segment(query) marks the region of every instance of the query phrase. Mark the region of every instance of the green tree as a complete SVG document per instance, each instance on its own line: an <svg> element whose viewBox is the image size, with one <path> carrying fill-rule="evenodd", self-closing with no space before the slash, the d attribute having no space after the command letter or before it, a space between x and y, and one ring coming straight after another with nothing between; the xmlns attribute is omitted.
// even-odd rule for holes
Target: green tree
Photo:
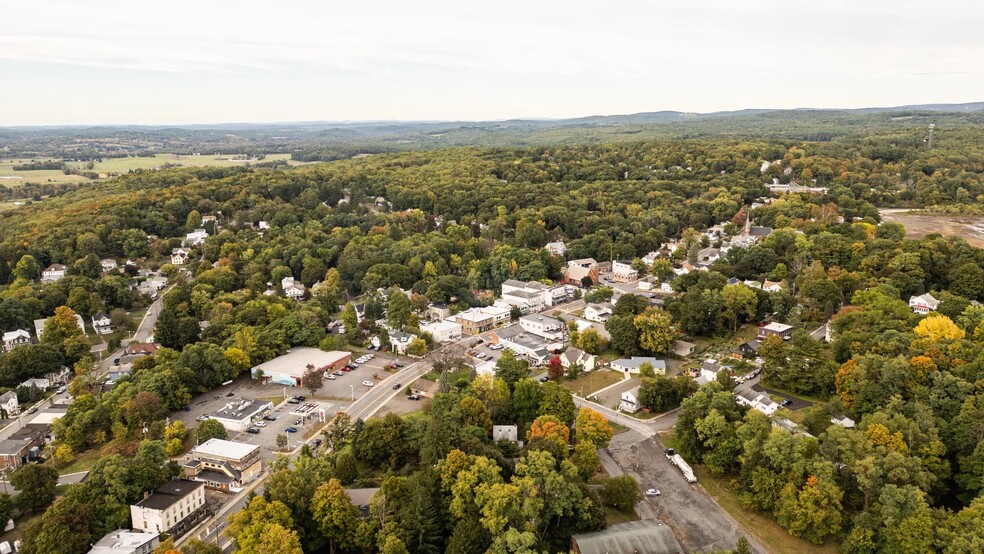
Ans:
<svg viewBox="0 0 984 554"><path fill-rule="evenodd" d="M201 444L212 438L216 438L226 440L228 436L226 429L218 420L212 419L208 419L199 423L197 428L195 437L198 444Z"/></svg>
<svg viewBox="0 0 984 554"><path fill-rule="evenodd" d="M396 330L400 330L409 323L412 307L409 298L398 289L391 289L388 296L386 313L388 322L391 327Z"/></svg>
<svg viewBox="0 0 984 554"><path fill-rule="evenodd" d="M575 446L574 451L570 457L570 461L577 467L578 473L582 480L586 482L594 476L602 467L596 446L586 440L585 442L578 442Z"/></svg>
<svg viewBox="0 0 984 554"><path fill-rule="evenodd" d="M721 299L725 308L724 316L731 320L732 324L732 331L737 332L738 323L740 319L750 320L754 317L757 311L758 303L758 298L755 292L749 287L743 284L726 285L721 291Z"/></svg>
<svg viewBox="0 0 984 554"><path fill-rule="evenodd" d="M672 316L667 312L659 308L648 308L643 313L634 317L632 321L638 333L640 347L649 352L656 353L665 353L671 348L678 334L672 320Z"/></svg>
<svg viewBox="0 0 984 554"><path fill-rule="evenodd" d="M576 416L577 410L572 394L569 390L551 381L543 384L541 388L542 395L538 410L539 415L551 415L557 418L564 423L569 426L574 422Z"/></svg>
<svg viewBox="0 0 984 554"><path fill-rule="evenodd" d="M611 478L605 484L602 490L602 496L608 504L620 510L625 511L631 510L642 497L638 484L634 478L624 474L623 476Z"/></svg>
<svg viewBox="0 0 984 554"><path fill-rule="evenodd" d="M40 278L42 269L40 263L32 255L26 254L19 259L13 271L13 275L17 279L25 281L31 281Z"/></svg>
<svg viewBox="0 0 984 554"><path fill-rule="evenodd" d="M584 407L579 410L576 420L575 428L577 441L590 443L596 448L607 448L610 441L614 433L606 417L588 407Z"/></svg>
<svg viewBox="0 0 984 554"><path fill-rule="evenodd" d="M352 502L339 481L331 478L328 482L318 487L312 500L312 516L317 523L321 532L329 540L329 553L333 554L338 549L346 550L355 545L353 541L360 517L359 509Z"/></svg>
<svg viewBox="0 0 984 554"><path fill-rule="evenodd" d="M503 350L502 355L496 363L496 368L495 375L507 383L512 391L520 380L529 376L529 364L524 360L517 360L511 352Z"/></svg>
<svg viewBox="0 0 984 554"><path fill-rule="evenodd" d="M426 341L420 338L414 338L411 342L407 348L407 354L413 356L424 356L427 352L428 349Z"/></svg>
<svg viewBox="0 0 984 554"><path fill-rule="evenodd" d="M841 527L842 510L841 501L843 493L835 483L811 475L799 492L789 483L783 491L778 510L778 520L791 534L821 545L826 538L839 532Z"/></svg>
<svg viewBox="0 0 984 554"><path fill-rule="evenodd" d="M247 508L229 516L229 525L226 532L237 541L237 551L246 554L257 554L273 552L288 554L303 554L297 532L292 530L294 525L289 508L279 501L269 502L262 497L258 496L252 499Z"/></svg>
<svg viewBox="0 0 984 554"><path fill-rule="evenodd" d="M51 503L55 498L58 473L56 469L48 465L28 464L19 468L10 475L10 483L19 493L16 497L16 504L23 510L33 511Z"/></svg>
<svg viewBox="0 0 984 554"><path fill-rule="evenodd" d="M522 427L532 422L538 416L542 395L542 391L539 383L531 378L527 377L519 380L515 383L512 396L512 414Z"/></svg>
<svg viewBox="0 0 984 554"><path fill-rule="evenodd" d="M344 452L338 456L335 466L335 475L343 485L351 484L358 476L358 467L354 456L348 452Z"/></svg>
<svg viewBox="0 0 984 554"><path fill-rule="evenodd" d="M594 355L601 353L605 347L605 341L598 331L593 328L588 328L578 334L576 344L577 348ZM572 338L572 343L576 342Z"/></svg>
<svg viewBox="0 0 984 554"><path fill-rule="evenodd" d="M978 299L984 291L984 270L977 263L969 262L959 266L952 271L949 276L950 281L949 290L958 295L971 299Z"/></svg>

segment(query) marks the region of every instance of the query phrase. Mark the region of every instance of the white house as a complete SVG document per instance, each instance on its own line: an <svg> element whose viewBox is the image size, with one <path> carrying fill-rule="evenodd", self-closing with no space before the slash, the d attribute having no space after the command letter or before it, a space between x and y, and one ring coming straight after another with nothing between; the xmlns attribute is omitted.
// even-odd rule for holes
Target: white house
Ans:
<svg viewBox="0 0 984 554"><path fill-rule="evenodd" d="M781 291L785 289L785 285L781 282L777 281L765 280L762 286L762 289L767 292L777 292Z"/></svg>
<svg viewBox="0 0 984 554"><path fill-rule="evenodd" d="M697 253L697 265L706 267L711 265L720 258L721 252L719 249L710 247L699 250Z"/></svg>
<svg viewBox="0 0 984 554"><path fill-rule="evenodd" d="M927 293L922 295L909 297L909 307L916 313L924 315L937 309L941 301L935 299L931 294Z"/></svg>
<svg viewBox="0 0 984 554"><path fill-rule="evenodd" d="M15 391L12 390L0 395L0 408L6 413L6 417L14 416L19 414L19 402Z"/></svg>
<svg viewBox="0 0 984 554"><path fill-rule="evenodd" d="M19 386L27 388L32 386L42 391L46 390L51 387L51 381L46 378L31 378L22 382Z"/></svg>
<svg viewBox="0 0 984 554"><path fill-rule="evenodd" d="M100 261L103 271L111 271L119 267L115 259L107 258Z"/></svg>
<svg viewBox="0 0 984 554"><path fill-rule="evenodd" d="M639 276L638 271L632 268L630 260L614 260L612 263L612 270L613 280L616 282L629 282L637 280Z"/></svg>
<svg viewBox="0 0 984 554"><path fill-rule="evenodd" d="M526 283L515 280L506 280L501 287L501 300L511 306L516 306L524 313L533 313L541 311L545 308L553 305L553 295L550 286L534 281Z"/></svg>
<svg viewBox="0 0 984 554"><path fill-rule="evenodd" d="M417 335L400 331L389 331L389 337L391 346L394 351L400 354L406 354L406 351L412 341L417 338Z"/></svg>
<svg viewBox="0 0 984 554"><path fill-rule="evenodd" d="M652 268L656 260L661 257L661 253L658 251L652 251L647 254L641 258L642 262L646 264L647 267Z"/></svg>
<svg viewBox="0 0 984 554"><path fill-rule="evenodd" d="M5 332L2 337L2 348L4 352L8 352L18 346L31 343L31 337L28 331L22 329L18 329L10 332Z"/></svg>
<svg viewBox="0 0 984 554"><path fill-rule="evenodd" d="M566 247L563 241L559 241L557 242L551 242L546 244L544 248L552 255L562 257L566 256Z"/></svg>
<svg viewBox="0 0 984 554"><path fill-rule="evenodd" d="M34 320L35 332L36 337L39 339L42 337L46 323L46 318ZM86 334L84 321L81 315L75 314L77 325L84 334Z"/></svg>
<svg viewBox="0 0 984 554"><path fill-rule="evenodd" d="M699 378L705 383L715 381L718 374L725 368L712 359L707 359L701 365Z"/></svg>
<svg viewBox="0 0 984 554"><path fill-rule="evenodd" d="M613 313L614 306L610 303L591 304L587 305L584 310L584 316L587 320L600 323L604 323Z"/></svg>
<svg viewBox="0 0 984 554"><path fill-rule="evenodd" d="M43 270L41 281L44 282L53 282L65 277L67 269L66 265L58 264L52 264Z"/></svg>
<svg viewBox="0 0 984 554"><path fill-rule="evenodd" d="M130 506L132 528L141 532L158 534L165 533L180 536L205 516L205 483L187 480L173 480L166 483L152 493L146 493L141 501Z"/></svg>
<svg viewBox="0 0 984 554"><path fill-rule="evenodd" d="M184 241L185 245L193 247L199 245L205 242L209 235L205 229L196 229L194 232L186 234L186 237Z"/></svg>
<svg viewBox="0 0 984 554"><path fill-rule="evenodd" d="M111 319L105 312L97 312L92 318L93 329L99 334L110 334L113 330Z"/></svg>
<svg viewBox="0 0 984 554"><path fill-rule="evenodd" d="M666 370L666 366L665 361L652 357L644 357L632 356L634 357L618 359L611 362L611 369L627 374L636 374L640 373L640 368L644 363L649 363L657 374L665 374Z"/></svg>
<svg viewBox="0 0 984 554"><path fill-rule="evenodd" d="M270 228L270 224L266 221L262 220L258 222L258 229L262 231L263 230L269 230Z"/></svg>
<svg viewBox="0 0 984 554"><path fill-rule="evenodd" d="M304 285L297 281L291 276L283 278L281 282L282 288L286 297L298 300L302 299L305 295L306 289Z"/></svg>
<svg viewBox="0 0 984 554"><path fill-rule="evenodd" d="M625 412L634 413L638 411L641 407L638 398L640 387L636 386L628 391L623 392L620 398L620 409Z"/></svg>
<svg viewBox="0 0 984 554"><path fill-rule="evenodd" d="M526 331L549 340L562 340L567 326L560 320L552 317L536 314L532 314L521 317L519 321L521 327Z"/></svg>
<svg viewBox="0 0 984 554"><path fill-rule="evenodd" d="M834 424L839 425L845 428L851 428L855 427L855 421L852 419L845 416L839 416L837 417L831 417L830 421Z"/></svg>
<svg viewBox="0 0 984 554"><path fill-rule="evenodd" d="M595 368L596 356L587 353L582 350L575 348L568 348L564 353L560 355L561 360L565 368L571 365L574 365L581 368L582 371L591 371Z"/></svg>
<svg viewBox="0 0 984 554"><path fill-rule="evenodd" d="M182 248L173 248L171 256L171 263L174 265L183 265L187 263L190 254L189 250Z"/></svg>
<svg viewBox="0 0 984 554"><path fill-rule="evenodd" d="M767 415L771 415L779 408L779 404L775 402L765 394L749 388L737 394L736 399L738 403L755 409Z"/></svg>
<svg viewBox="0 0 984 554"><path fill-rule="evenodd" d="M460 339L462 335L462 326L456 322L444 320L420 324L420 331L430 333L435 342L440 343L455 341Z"/></svg>

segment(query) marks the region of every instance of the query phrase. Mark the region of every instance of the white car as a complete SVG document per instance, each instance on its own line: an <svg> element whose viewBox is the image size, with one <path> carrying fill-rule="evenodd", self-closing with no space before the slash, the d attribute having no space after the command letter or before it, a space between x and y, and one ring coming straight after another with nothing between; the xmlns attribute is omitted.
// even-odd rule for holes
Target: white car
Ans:
<svg viewBox="0 0 984 554"><path fill-rule="evenodd" d="M326 373L324 376L325 379L330 380L336 380L336 377L333 375L329 373Z"/></svg>
<svg viewBox="0 0 984 554"><path fill-rule="evenodd" d="M253 425L256 427L266 427L267 425L267 423L263 421L258 421L253 423Z"/></svg>
<svg viewBox="0 0 984 554"><path fill-rule="evenodd" d="M646 490L645 495L648 497L657 497L661 495L661 491L657 489L651 489L653 488Z"/></svg>
<svg viewBox="0 0 984 554"><path fill-rule="evenodd" d="M362 384L363 386L370 387L374 386L374 383L371 381L366 380L368 381L363 381Z"/></svg>
<svg viewBox="0 0 984 554"><path fill-rule="evenodd" d="M211 418L207 415L201 415L196 418L197 421L204 421L209 419Z"/></svg>

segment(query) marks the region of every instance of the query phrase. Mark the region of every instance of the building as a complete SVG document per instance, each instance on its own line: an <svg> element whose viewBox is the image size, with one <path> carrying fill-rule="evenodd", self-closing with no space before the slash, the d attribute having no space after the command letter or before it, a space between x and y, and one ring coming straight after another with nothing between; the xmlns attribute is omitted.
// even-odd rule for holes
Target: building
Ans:
<svg viewBox="0 0 984 554"><path fill-rule="evenodd" d="M616 260L612 262L612 277L615 282L625 283L637 280L639 275L638 271L632 267L630 260Z"/></svg>
<svg viewBox="0 0 984 554"><path fill-rule="evenodd" d="M50 426L45 424L29 423L16 431L4 440L0 441L0 470L7 469L15 469L29 462L36 461L40 458L50 431Z"/></svg>
<svg viewBox="0 0 984 554"><path fill-rule="evenodd" d="M759 328L757 338L761 340L769 336L778 336L784 340L791 340L793 332L793 326L776 322L773 322Z"/></svg>
<svg viewBox="0 0 984 554"><path fill-rule="evenodd" d="M564 353L560 355L561 360L565 367L573 365L586 372L591 371L595 368L596 360L596 356L587 353L582 350L573 347L567 349Z"/></svg>
<svg viewBox="0 0 984 554"><path fill-rule="evenodd" d="M909 307L916 313L924 315L937 309L941 301L935 299L931 294L927 293L922 295L909 297Z"/></svg>
<svg viewBox="0 0 984 554"><path fill-rule="evenodd" d="M459 340L462 336L462 326L458 323L451 321L444 320L426 323L420 325L421 332L429 333L436 343L445 343Z"/></svg>
<svg viewBox="0 0 984 554"><path fill-rule="evenodd" d="M305 296L306 288L302 283L296 281L291 275L283 278L281 282L282 289L286 297L296 300L301 300Z"/></svg>
<svg viewBox="0 0 984 554"><path fill-rule="evenodd" d="M236 432L240 432L249 428L254 420L260 417L267 411L273 408L272 402L268 401L240 399L234 399L229 401L221 408L215 412L207 414L210 418L220 422L226 429Z"/></svg>
<svg viewBox="0 0 984 554"><path fill-rule="evenodd" d="M779 408L779 404L773 401L767 394L749 388L735 395L736 399L740 405L748 406L761 412L766 415L771 415Z"/></svg>
<svg viewBox="0 0 984 554"><path fill-rule="evenodd" d="M744 343L739 346L737 350L742 356L747 357L753 358L758 356L758 353L761 343L759 340L752 340Z"/></svg>
<svg viewBox="0 0 984 554"><path fill-rule="evenodd" d="M699 250L697 253L697 265L700 266L706 267L711 265L720 258L721 252L719 249L710 247Z"/></svg>
<svg viewBox="0 0 984 554"><path fill-rule="evenodd" d="M493 425L492 434L492 440L494 441L505 440L515 444L519 442L518 433L518 425Z"/></svg>
<svg viewBox="0 0 984 554"><path fill-rule="evenodd" d="M845 416L830 417L832 418L830 420L832 424L835 424L845 428L855 428L855 421L852 419Z"/></svg>
<svg viewBox="0 0 984 554"><path fill-rule="evenodd" d="M160 545L160 535L156 533L135 532L128 529L119 529L109 533L93 545L87 554L149 554Z"/></svg>
<svg viewBox="0 0 984 554"><path fill-rule="evenodd" d="M548 340L541 336L527 332L520 326L514 326L497 330L491 335L490 340L493 344L500 344L515 353L526 357L532 366L542 366L549 359L551 350L562 348L562 342Z"/></svg>
<svg viewBox="0 0 984 554"><path fill-rule="evenodd" d="M515 280L506 280L501 287L501 301L509 305L517 307L524 313L535 313L553 305L553 297L550 286L536 281L531 281L526 283Z"/></svg>
<svg viewBox="0 0 984 554"><path fill-rule="evenodd" d="M186 460L182 465L186 477L203 483L209 488L229 492L240 492L245 485L258 477L263 468L260 446L213 438L195 447L187 456Z"/></svg>
<svg viewBox="0 0 984 554"><path fill-rule="evenodd" d="M196 229L195 231L187 234L184 240L185 245L192 247L197 246L204 243L209 236L208 232L204 229Z"/></svg>
<svg viewBox="0 0 984 554"><path fill-rule="evenodd" d="M159 344L148 342L130 342L125 351L125 356L140 357L155 354L159 348Z"/></svg>
<svg viewBox="0 0 984 554"><path fill-rule="evenodd" d="M478 308L473 308L459 313L454 316L456 322L461 325L463 334L467 336L473 336L493 329L495 319L493 315L485 312Z"/></svg>
<svg viewBox="0 0 984 554"><path fill-rule="evenodd" d="M761 289L767 292L779 292L786 289L785 288L784 282L767 280L763 282Z"/></svg>
<svg viewBox="0 0 984 554"><path fill-rule="evenodd" d="M410 385L411 393L427 398L433 398L440 390L440 384L436 381L430 381L425 379L419 378Z"/></svg>
<svg viewBox="0 0 984 554"><path fill-rule="evenodd" d="M53 282L65 277L68 268L62 264L52 264L43 270L41 280L43 282Z"/></svg>
<svg viewBox="0 0 984 554"><path fill-rule="evenodd" d="M547 243L544 247L551 255L556 256L562 257L566 256L566 245L561 241L553 242Z"/></svg>
<svg viewBox="0 0 984 554"><path fill-rule="evenodd" d="M364 488L360 489L345 489L345 491L354 505L360 509L360 518L364 519L370 516L370 510L371 500L376 493L381 489L378 488Z"/></svg>
<svg viewBox="0 0 984 554"><path fill-rule="evenodd" d="M696 349L696 344L680 340L675 340L671 350L673 354L679 357L686 357L692 355Z"/></svg>
<svg viewBox="0 0 984 554"><path fill-rule="evenodd" d="M417 338L417 335L401 331L389 331L389 338L391 347L393 351L399 354L406 354L407 349L413 340Z"/></svg>
<svg viewBox="0 0 984 554"><path fill-rule="evenodd" d="M304 374L308 370L308 366L312 366L321 372L339 370L351 361L351 352L335 351L326 352L312 347L294 347L284 355L258 365L251 369L252 379L259 379L264 382L289 386L301 386Z"/></svg>
<svg viewBox="0 0 984 554"><path fill-rule="evenodd" d="M474 370L476 375L489 375L494 377L496 373L497 365L494 360L485 360L477 362L474 366Z"/></svg>
<svg viewBox="0 0 984 554"><path fill-rule="evenodd" d="M130 506L132 529L151 534L165 533L179 537L189 530L206 516L205 503L204 484L195 481L175 479L166 483L152 493L145 493L144 498L137 503Z"/></svg>
<svg viewBox="0 0 984 554"><path fill-rule="evenodd" d="M719 373L726 368L719 364L713 359L707 359L701 365L698 379L702 385L716 380Z"/></svg>
<svg viewBox="0 0 984 554"><path fill-rule="evenodd" d="M113 332L113 328L111 318L104 312L97 312L92 318L92 322L93 328L97 334L108 334Z"/></svg>
<svg viewBox="0 0 984 554"><path fill-rule="evenodd" d="M113 270L117 268L118 264L115 259L107 258L100 261L101 266L104 272L108 272Z"/></svg>
<svg viewBox="0 0 984 554"><path fill-rule="evenodd" d="M0 415L4 419L18 415L20 411L19 406L19 401L15 391L11 390L0 395Z"/></svg>
<svg viewBox="0 0 984 554"><path fill-rule="evenodd" d="M28 331L21 329L16 329L18 330L3 333L2 338L2 348L4 352L8 352L18 346L32 343L31 342L31 336Z"/></svg>
<svg viewBox="0 0 984 554"><path fill-rule="evenodd" d="M47 319L43 318L41 319L37 319L33 321L35 328L35 333L36 337L40 340L43 334ZM83 334L86 334L84 321L81 315L75 314L77 325L82 331Z"/></svg>
<svg viewBox="0 0 984 554"><path fill-rule="evenodd" d="M523 316L519 320L520 327L525 331L544 338L551 341L562 341L566 331L566 326L563 321L555 318L536 314Z"/></svg>
<svg viewBox="0 0 984 554"><path fill-rule="evenodd" d="M620 399L620 409L626 412L633 413L638 412L641 407L638 398L640 387L638 386L622 393Z"/></svg>
<svg viewBox="0 0 984 554"><path fill-rule="evenodd" d="M22 382L19 386L22 387L34 387L40 390L44 391L51 387L51 383L50 379L46 378L31 378Z"/></svg>
<svg viewBox="0 0 984 554"><path fill-rule="evenodd" d="M439 321L447 319L451 316L451 311L448 305L441 303L435 303L428 306L427 317L432 321Z"/></svg>
<svg viewBox="0 0 984 554"><path fill-rule="evenodd" d="M590 279L592 284L598 284L600 272L597 261L592 258L587 258L569 261L564 275L563 282L568 285L572 285L580 287L584 286L586 276Z"/></svg>
<svg viewBox="0 0 984 554"><path fill-rule="evenodd" d="M649 363L657 374L665 374L666 370L666 366L665 361L652 357L644 357L632 356L634 357L618 359L611 362L611 369L627 374L636 374L640 373L640 368L644 363Z"/></svg>
<svg viewBox="0 0 984 554"><path fill-rule="evenodd" d="M190 251L184 248L173 248L171 255L171 263L174 265L185 265L189 259Z"/></svg>
<svg viewBox="0 0 984 554"><path fill-rule="evenodd" d="M584 317L589 321L604 323L613 313L614 307L611 303L605 302L606 303L594 304L587 304L584 310Z"/></svg>

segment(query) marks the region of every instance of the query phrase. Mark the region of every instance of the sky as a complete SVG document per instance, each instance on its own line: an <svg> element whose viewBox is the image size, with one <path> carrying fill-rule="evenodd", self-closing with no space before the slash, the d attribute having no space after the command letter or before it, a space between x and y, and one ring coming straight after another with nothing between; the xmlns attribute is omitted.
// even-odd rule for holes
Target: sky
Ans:
<svg viewBox="0 0 984 554"><path fill-rule="evenodd" d="M808 2L744 0L610 1L499 0L305 1L212 0L153 2L106 0L33 0L4 3L0 47L0 125L177 124L252 122L404 120L487 120L517 118L558 118L668 110L707 112L748 108L844 108L984 101L984 4L975 1L831 0Z"/></svg>

